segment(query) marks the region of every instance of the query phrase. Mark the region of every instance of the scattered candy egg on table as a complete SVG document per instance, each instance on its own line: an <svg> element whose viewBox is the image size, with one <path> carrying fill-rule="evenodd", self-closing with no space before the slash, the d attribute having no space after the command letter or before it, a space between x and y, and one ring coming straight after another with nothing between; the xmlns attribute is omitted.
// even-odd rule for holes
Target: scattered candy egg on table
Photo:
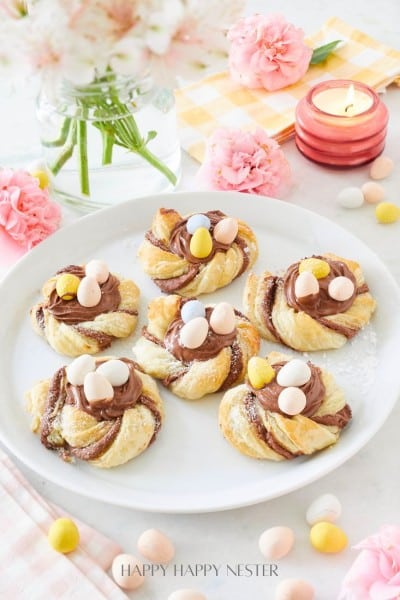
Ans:
<svg viewBox="0 0 400 600"><path fill-rule="evenodd" d="M180 331L179 338L180 344L185 347L190 349L194 349L200 347L203 343L208 335L209 325L207 320L203 317L196 317L184 325Z"/></svg>
<svg viewBox="0 0 400 600"><path fill-rule="evenodd" d="M213 232L213 236L215 240L223 244L227 245L232 243L235 239L238 233L238 223L236 219L229 217L227 217L218 222L214 228Z"/></svg>
<svg viewBox="0 0 400 600"><path fill-rule="evenodd" d="M168 563L174 558L175 552L174 546L169 538L159 530L155 529L150 529L143 532L138 539L138 548L141 554L147 559L155 563L162 564Z"/></svg>
<svg viewBox="0 0 400 600"><path fill-rule="evenodd" d="M278 405L280 410L284 413L288 415L293 416L301 413L306 405L306 396L300 388L296 387L287 387L280 392L278 399Z"/></svg>
<svg viewBox="0 0 400 600"><path fill-rule="evenodd" d="M296 579L286 579L279 583L276 589L275 596L275 600L314 600L315 596L315 592L313 587L309 583L302 580Z"/></svg>
<svg viewBox="0 0 400 600"><path fill-rule="evenodd" d="M218 334L223 335L231 333L235 329L236 325L236 319L235 314L233 306L226 302L222 302L217 304L213 310L210 317L210 325L214 332Z"/></svg>
<svg viewBox="0 0 400 600"><path fill-rule="evenodd" d="M85 377L84 382L84 393L86 398L89 403L98 401L103 400L111 400L114 396L114 391L112 386L110 382L100 373L96 371L88 373Z"/></svg>
<svg viewBox="0 0 400 600"><path fill-rule="evenodd" d="M281 386L285 387L296 386L302 386L310 380L311 376L311 370L308 364L302 360L298 359L292 359L285 364L279 371L277 375L277 383Z"/></svg>
<svg viewBox="0 0 400 600"><path fill-rule="evenodd" d="M253 388L258 389L262 388L273 380L275 376L275 372L273 368L269 362L265 359L260 357L255 356L250 358L247 369L247 373L249 381Z"/></svg>
<svg viewBox="0 0 400 600"><path fill-rule="evenodd" d="M189 234L193 235L197 229L202 228L209 230L211 226L210 219L206 215L202 214L195 214L190 217L187 221L186 228Z"/></svg>
<svg viewBox="0 0 400 600"><path fill-rule="evenodd" d="M139 588L144 583L143 566L141 562L134 556L127 554L119 554L114 559L112 565L112 575L116 583L123 589L132 590Z"/></svg>
<svg viewBox="0 0 400 600"><path fill-rule="evenodd" d="M381 155L372 162L369 173L370 178L376 180L380 180L385 178L389 176L393 170L394 164L393 160L387 156Z"/></svg>
<svg viewBox="0 0 400 600"><path fill-rule="evenodd" d="M307 271L313 274L317 279L321 279L329 275L330 271L330 266L328 262L321 259L315 258L308 258L301 261L299 267L299 273L303 273L303 272Z"/></svg>
<svg viewBox="0 0 400 600"><path fill-rule="evenodd" d="M177 590L173 592L169 595L167 600L207 600L205 595L195 590L191 589L180 589L182 590Z"/></svg>
<svg viewBox="0 0 400 600"><path fill-rule="evenodd" d="M323 553L336 553L342 551L347 546L348 542L347 537L343 530L337 526L329 522L322 521L315 524L310 531L310 542L315 549Z"/></svg>
<svg viewBox="0 0 400 600"><path fill-rule="evenodd" d="M206 312L203 303L197 300L191 300L184 303L181 309L181 317L184 323L186 323L193 319L197 317L205 317Z"/></svg>
<svg viewBox="0 0 400 600"><path fill-rule="evenodd" d="M119 386L124 385L128 381L129 377L129 369L128 365L124 362L120 360L116 359L111 359L101 364L97 369L97 372L104 376L109 382L113 386Z"/></svg>
<svg viewBox="0 0 400 600"><path fill-rule="evenodd" d="M302 298L319 293L319 286L317 278L311 273L307 271L303 271L305 272L300 273L295 282L295 294L297 298Z"/></svg>
<svg viewBox="0 0 400 600"><path fill-rule="evenodd" d="M351 209L358 208L362 206L364 202L364 197L363 193L360 188L356 187L348 187L341 190L337 196L337 201L342 207Z"/></svg>
<svg viewBox="0 0 400 600"><path fill-rule="evenodd" d="M368 181L361 186L361 190L364 196L364 201L370 204L375 204L384 200L385 195L385 191L383 187L379 184L374 181Z"/></svg>
<svg viewBox="0 0 400 600"><path fill-rule="evenodd" d="M293 547L295 539L293 530L288 527L281 526L277 526L266 530L261 535L259 539L259 548L263 556L268 560L279 560L288 554Z"/></svg>
<svg viewBox="0 0 400 600"><path fill-rule="evenodd" d="M98 283L101 284L106 282L110 274L108 266L103 261L97 260L91 260L86 264L85 269L85 274L90 277L92 277L97 280Z"/></svg>
<svg viewBox="0 0 400 600"><path fill-rule="evenodd" d="M190 251L193 257L198 258L205 258L209 256L211 252L213 247L213 243L211 235L208 229L200 226L194 233L190 241Z"/></svg>
<svg viewBox="0 0 400 600"><path fill-rule="evenodd" d="M400 217L400 208L394 204L387 202L381 202L376 206L375 213L377 221L382 224L388 224L396 222Z"/></svg>
<svg viewBox="0 0 400 600"><path fill-rule="evenodd" d="M345 301L349 299L354 294L355 288L354 284L352 280L344 276L340 276L333 279L329 284L328 289L328 293L331 298L338 301Z"/></svg>
<svg viewBox="0 0 400 600"><path fill-rule="evenodd" d="M99 304L101 297L101 290L99 285L96 279L92 277L86 276L80 282L77 292L77 297L79 304L85 307L93 307Z"/></svg>
<svg viewBox="0 0 400 600"><path fill-rule="evenodd" d="M340 517L342 509L341 505L337 497L332 494L323 494L314 500L307 509L306 516L307 523L312 526L319 522L334 522Z"/></svg>
<svg viewBox="0 0 400 600"><path fill-rule="evenodd" d="M48 532L48 540L52 548L58 552L63 553L69 553L76 549L80 541L79 531L75 523L71 519L65 518L59 518L53 522Z"/></svg>
<svg viewBox="0 0 400 600"><path fill-rule="evenodd" d="M64 300L68 301L71 300L77 296L77 292L81 281L80 278L73 274L69 273L63 273L57 277L56 284L56 291L58 296Z"/></svg>
<svg viewBox="0 0 400 600"><path fill-rule="evenodd" d="M73 385L83 385L85 377L88 373L95 371L96 367L96 362L94 358L89 355L85 354L80 356L75 359L66 367L66 371L67 381Z"/></svg>

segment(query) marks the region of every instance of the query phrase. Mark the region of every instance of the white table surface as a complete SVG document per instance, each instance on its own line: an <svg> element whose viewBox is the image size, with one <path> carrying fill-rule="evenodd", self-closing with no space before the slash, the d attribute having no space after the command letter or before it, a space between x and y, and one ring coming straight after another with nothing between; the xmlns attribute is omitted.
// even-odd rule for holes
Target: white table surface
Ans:
<svg viewBox="0 0 400 600"><path fill-rule="evenodd" d="M400 488L398 472L400 406L398 405L381 430L366 447L344 465L317 482L284 497L255 506L221 513L194 515L171 515L153 514L106 505L66 491L34 474L16 461L27 478L41 494L114 539L128 552L135 553L137 536L146 528L155 527L164 531L175 541L177 551L175 564L212 563L223 566L223 574L217 577L210 574L206 577L175 576L171 567L166 576L149 577L144 587L129 596L138 600L164 600L173 589L191 587L203 591L209 600L273 599L277 583L287 577L299 577L309 581L316 587L316 600L331 600L337 597L340 581L356 555L350 548L335 556L320 555L308 543L309 530L304 517L307 506L316 497L325 492L335 493L343 504L343 513L339 523L349 535L350 547L384 523L400 523ZM324 215L351 231L369 245L381 258L400 283L400 223L388 226L376 225L372 207L366 206L359 210L347 211L335 205L335 195L345 186L360 185L367 180L368 166L342 171L319 167L300 156L292 140L283 146L292 167L295 183L287 200ZM311 33L328 17L335 14L380 40L400 49L399 29L400 7L397 0L382 0L378 3L366 0L338 0L334 3L325 0L282 3L276 0L248 2L247 12L284 12L287 19ZM256 544L263 529L279 524L292 527L296 535L296 545L291 554L279 563L279 578L226 576L225 564L264 562ZM400 90L392 86L384 98L390 112L390 124L385 153L395 160L396 167L392 176L383 182L388 199L400 204ZM179 189L190 189L198 165L185 156L183 177ZM78 217L68 212L65 219L68 223Z"/></svg>

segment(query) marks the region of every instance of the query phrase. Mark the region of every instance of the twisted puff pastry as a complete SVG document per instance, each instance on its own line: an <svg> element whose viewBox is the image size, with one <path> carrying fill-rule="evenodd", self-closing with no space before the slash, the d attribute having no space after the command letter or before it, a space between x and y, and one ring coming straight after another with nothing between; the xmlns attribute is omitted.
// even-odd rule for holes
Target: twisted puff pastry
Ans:
<svg viewBox="0 0 400 600"><path fill-rule="evenodd" d="M160 208L153 219L152 225L138 251L138 257L144 270L153 280L164 293L176 293L186 297L197 296L214 291L229 284L254 264L258 254L258 246L254 232L243 222L238 220L239 227L237 236L232 244L226 245L216 242L213 238L213 249L209 257L202 259L197 259L191 255L189 248L189 235L186 231L186 223L189 216L183 217L176 210ZM205 214L211 219L211 234L214 227L225 215L219 211L211 211Z"/></svg>
<svg viewBox="0 0 400 600"><path fill-rule="evenodd" d="M254 390L248 383L238 386L226 392L221 402L219 412L219 422L222 433L229 443L243 454L254 458L280 461L302 455L309 455L336 443L343 428L351 418L351 411L345 400L343 393L336 384L331 374L309 363L312 370L312 386L319 385L320 403L304 409L308 416L304 414L289 416L266 409L257 397L258 390ZM292 357L276 352L272 352L266 357L272 366L285 364ZM301 387L309 400L311 395L316 394L310 388L310 384ZM274 380L271 385L275 386L274 395L283 389Z"/></svg>
<svg viewBox="0 0 400 600"><path fill-rule="evenodd" d="M256 330L246 317L236 311L236 330L229 339L220 336L209 330L208 337L201 347L190 351L179 346L179 331L182 324L180 317L181 306L186 300L177 295L171 295L166 297L159 297L150 302L148 309L148 326L143 329L142 336L133 349L137 362L145 372L157 378L177 396L190 400L200 398L207 394L225 389L243 380L249 358L258 352L260 339ZM184 358L180 357L183 352Z"/></svg>
<svg viewBox="0 0 400 600"><path fill-rule="evenodd" d="M318 301L322 298L326 308L326 292L327 284L332 275L344 275L353 278L355 286L354 298L347 303L330 301L335 305L330 314L316 315L312 308L301 310L289 306L287 292L288 287L285 282L293 283L293 279L298 273L298 262L291 266L283 277L278 277L267 271L259 276L251 273L246 282L243 298L244 312L256 327L263 338L273 342L280 342L298 351L314 351L341 347L363 327L368 323L376 307L376 302L370 293L360 266L357 262L328 253L318 257L330 262L332 274L327 278L320 280L320 297L316 299L315 310L318 314Z"/></svg>

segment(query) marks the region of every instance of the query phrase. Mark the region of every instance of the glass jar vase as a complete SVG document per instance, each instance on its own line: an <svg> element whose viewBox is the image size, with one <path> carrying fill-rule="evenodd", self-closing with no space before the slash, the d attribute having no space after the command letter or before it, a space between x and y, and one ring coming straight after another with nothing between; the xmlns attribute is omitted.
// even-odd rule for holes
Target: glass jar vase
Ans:
<svg viewBox="0 0 400 600"><path fill-rule="evenodd" d="M63 202L85 212L111 205L134 197L173 190L180 176L181 152L178 138L174 96L172 90L156 87L149 76L140 80L117 76L111 73L86 86L77 87L65 82L56 93L41 92L38 101L37 112L41 133L41 141L47 165L52 175L52 185L55 195Z"/></svg>

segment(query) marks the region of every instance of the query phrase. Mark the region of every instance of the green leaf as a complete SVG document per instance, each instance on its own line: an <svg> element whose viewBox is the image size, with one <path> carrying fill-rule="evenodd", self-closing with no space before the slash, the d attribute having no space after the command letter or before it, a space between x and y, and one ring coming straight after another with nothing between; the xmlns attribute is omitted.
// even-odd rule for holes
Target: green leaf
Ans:
<svg viewBox="0 0 400 600"><path fill-rule="evenodd" d="M342 40L336 40L329 43L319 47L313 50L313 52L310 63L311 65L316 64L323 62Z"/></svg>
<svg viewBox="0 0 400 600"><path fill-rule="evenodd" d="M147 137L144 143L146 145L153 139L157 136L157 131L153 130L151 130L147 132Z"/></svg>

